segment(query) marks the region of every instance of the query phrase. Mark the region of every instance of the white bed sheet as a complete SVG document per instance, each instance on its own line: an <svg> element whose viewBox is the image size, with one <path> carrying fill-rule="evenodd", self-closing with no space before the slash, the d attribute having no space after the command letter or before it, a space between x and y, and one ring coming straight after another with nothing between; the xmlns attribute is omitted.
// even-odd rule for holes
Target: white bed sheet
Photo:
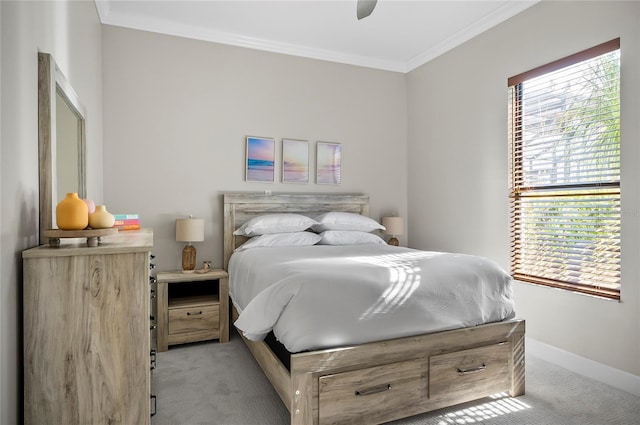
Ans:
<svg viewBox="0 0 640 425"><path fill-rule="evenodd" d="M424 251L384 245L367 244L363 245L253 248L234 253L229 264L231 298L240 315L235 324L249 340L261 340L272 330L277 338L291 353L356 344L472 326L514 318L515 314L510 276L493 261L480 256Z"/></svg>

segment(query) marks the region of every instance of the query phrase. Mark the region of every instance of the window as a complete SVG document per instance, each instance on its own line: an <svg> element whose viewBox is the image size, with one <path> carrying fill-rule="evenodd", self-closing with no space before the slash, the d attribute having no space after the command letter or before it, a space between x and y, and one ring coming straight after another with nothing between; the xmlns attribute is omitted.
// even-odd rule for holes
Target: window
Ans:
<svg viewBox="0 0 640 425"><path fill-rule="evenodd" d="M516 279L620 300L620 39L611 41L519 75L509 79L509 138L511 221L511 274Z"/></svg>

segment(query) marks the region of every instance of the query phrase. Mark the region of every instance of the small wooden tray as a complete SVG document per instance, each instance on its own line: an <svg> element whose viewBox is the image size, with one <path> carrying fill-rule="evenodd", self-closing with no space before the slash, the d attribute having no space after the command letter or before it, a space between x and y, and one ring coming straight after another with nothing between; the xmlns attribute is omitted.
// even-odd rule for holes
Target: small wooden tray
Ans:
<svg viewBox="0 0 640 425"><path fill-rule="evenodd" d="M106 228L102 229L67 230L55 229L46 229L42 231L43 236L48 237L50 246L55 247L60 246L60 238L86 238L87 242L87 246L92 247L98 246L100 241L100 237L116 234L119 230L116 228Z"/></svg>

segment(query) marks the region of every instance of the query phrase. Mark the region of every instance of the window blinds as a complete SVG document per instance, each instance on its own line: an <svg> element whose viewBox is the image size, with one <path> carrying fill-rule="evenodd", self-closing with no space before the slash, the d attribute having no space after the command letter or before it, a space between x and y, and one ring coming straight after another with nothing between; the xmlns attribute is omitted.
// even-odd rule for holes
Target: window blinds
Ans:
<svg viewBox="0 0 640 425"><path fill-rule="evenodd" d="M619 299L620 279L620 71L619 38L588 50L509 79L510 196L511 200L511 265L514 278Z"/></svg>

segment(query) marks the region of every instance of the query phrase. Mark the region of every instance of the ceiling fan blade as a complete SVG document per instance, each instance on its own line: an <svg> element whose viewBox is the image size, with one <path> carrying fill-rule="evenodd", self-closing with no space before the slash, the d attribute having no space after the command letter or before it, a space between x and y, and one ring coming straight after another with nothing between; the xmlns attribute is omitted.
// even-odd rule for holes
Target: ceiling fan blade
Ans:
<svg viewBox="0 0 640 425"><path fill-rule="evenodd" d="M357 19L360 20L370 15L373 11L376 5L377 0L357 0Z"/></svg>

